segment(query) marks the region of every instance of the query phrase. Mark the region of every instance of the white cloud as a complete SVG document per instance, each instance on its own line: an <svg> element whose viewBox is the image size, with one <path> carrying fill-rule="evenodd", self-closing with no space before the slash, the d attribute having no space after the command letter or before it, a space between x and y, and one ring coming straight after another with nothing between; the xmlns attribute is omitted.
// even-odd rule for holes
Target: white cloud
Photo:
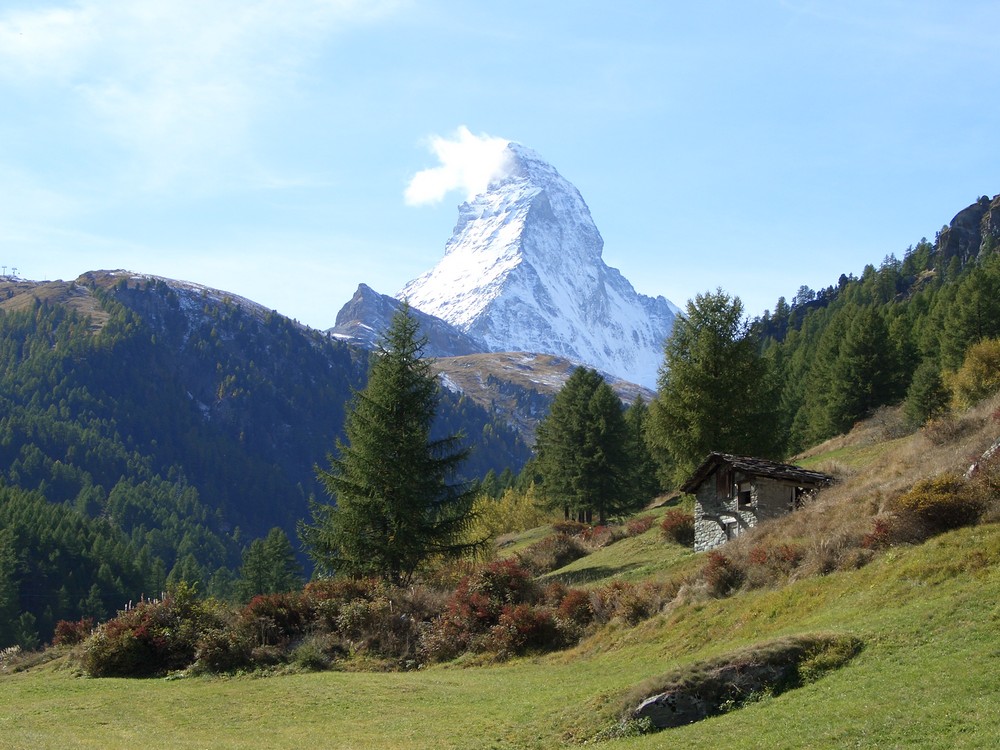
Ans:
<svg viewBox="0 0 1000 750"><path fill-rule="evenodd" d="M462 124L451 138L435 136L430 139L429 146L440 162L439 166L423 170L414 175L405 190L404 197L407 205L419 205L440 202L451 190L463 191L467 200L484 191L491 181L501 176L510 168L509 153L506 148L510 140L485 134L475 135Z"/></svg>
<svg viewBox="0 0 1000 750"><path fill-rule="evenodd" d="M218 160L247 149L258 116L296 86L296 76L327 39L348 27L377 20L399 6L399 0L109 0L80 0L74 3L54 1L39 9L0 11L0 78L57 100L70 100L84 119L133 155L151 183L169 182L176 174L191 171L210 174Z"/></svg>

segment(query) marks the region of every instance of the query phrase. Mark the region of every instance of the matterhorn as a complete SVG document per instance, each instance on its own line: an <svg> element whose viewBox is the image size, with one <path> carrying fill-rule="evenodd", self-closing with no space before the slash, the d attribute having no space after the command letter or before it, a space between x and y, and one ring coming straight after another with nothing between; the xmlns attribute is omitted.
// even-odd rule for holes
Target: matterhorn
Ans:
<svg viewBox="0 0 1000 750"><path fill-rule="evenodd" d="M602 259L603 240L579 191L534 151L511 141L504 152L504 165L485 191L460 206L458 222L442 259L434 268L406 285L396 296L423 312L442 319L482 344L486 351L527 351L565 356L622 379L653 388L663 357L663 342L671 331L677 308L661 296L654 298L638 294L618 270L607 266Z"/></svg>

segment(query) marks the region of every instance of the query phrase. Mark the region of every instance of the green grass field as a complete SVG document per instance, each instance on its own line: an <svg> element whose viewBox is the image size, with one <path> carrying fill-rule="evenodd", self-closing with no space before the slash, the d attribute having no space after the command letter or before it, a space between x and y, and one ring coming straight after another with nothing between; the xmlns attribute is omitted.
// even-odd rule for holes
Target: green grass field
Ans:
<svg viewBox="0 0 1000 750"><path fill-rule="evenodd" d="M952 532L919 546L891 549L862 569L798 581L778 590L749 591L726 599L682 603L634 628L610 625L570 651L495 666L437 667L410 673L322 673L264 677L127 680L80 678L65 658L0 678L0 748L489 748L551 748L581 743L614 722L623 696L634 684L675 667L791 633L845 632L863 639L865 649L848 665L811 684L715 718L654 735L611 741L607 747L648 748L987 748L1000 743L1000 527L994 524ZM656 530L634 540L624 540L587 558L591 568L620 569L625 542L650 545ZM689 567L695 556L661 543L666 562L657 577L675 565Z"/></svg>

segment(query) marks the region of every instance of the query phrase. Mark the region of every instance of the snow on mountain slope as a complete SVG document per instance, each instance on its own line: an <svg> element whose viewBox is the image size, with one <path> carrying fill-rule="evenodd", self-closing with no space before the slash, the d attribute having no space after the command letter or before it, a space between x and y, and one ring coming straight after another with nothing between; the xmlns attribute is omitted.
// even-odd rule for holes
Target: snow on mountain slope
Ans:
<svg viewBox="0 0 1000 750"><path fill-rule="evenodd" d="M603 240L579 191L533 151L516 143L508 144L506 174L492 182L485 192L459 207L459 219L442 259L434 269L407 284L397 295L419 310L444 320L478 340L490 351L526 351L553 354L574 359L629 381L654 389L663 354L663 341L670 332L677 308L662 297L653 298L639 294L617 270L606 265L602 258Z"/></svg>

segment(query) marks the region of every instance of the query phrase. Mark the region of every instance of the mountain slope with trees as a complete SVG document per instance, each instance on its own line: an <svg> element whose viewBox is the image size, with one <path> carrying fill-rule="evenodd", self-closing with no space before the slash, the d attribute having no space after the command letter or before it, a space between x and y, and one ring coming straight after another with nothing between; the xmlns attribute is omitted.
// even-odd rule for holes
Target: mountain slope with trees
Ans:
<svg viewBox="0 0 1000 750"><path fill-rule="evenodd" d="M33 615L41 639L50 637L55 620L109 615L131 599L159 595L167 585L183 580L217 596L233 596L244 547L277 527L293 539L297 522L307 515L309 499L323 492L313 471L341 435L346 403L365 380L369 355L253 304L209 289L117 272L93 272L73 282L0 282L0 481L15 497L43 498L50 506L29 502L17 513L38 516L16 527L18 557L1 572L7 584L17 590L18 611ZM515 432L474 402L444 388L434 434L464 432L477 448L463 469L469 480L523 464L529 452ZM69 554L43 544L40 528L70 526L80 538L108 535L96 565L80 564L64 595L60 590L74 565Z"/></svg>
<svg viewBox="0 0 1000 750"><path fill-rule="evenodd" d="M933 415L941 400L940 382L959 371L971 346L1000 336L1000 258L995 251L1000 241L1000 196L991 201L985 197L959 214L931 243L924 239L907 249L902 260L888 254L878 268L868 264L860 277L841 275L837 285L815 292L802 286L790 305L780 298L774 310L755 322L766 358L771 360L781 386L780 433L789 436L784 448L786 456L850 428L854 423L882 407L906 401L909 413L919 421ZM967 225L967 212L974 210L979 219L974 232L966 227L959 242L954 225Z"/></svg>
<svg viewBox="0 0 1000 750"><path fill-rule="evenodd" d="M6 510L24 520L6 522L0 546L0 609L32 616L18 625L18 638L45 637L53 621L111 608L179 581L196 582L203 593L234 596L238 567L259 568L261 547L245 560L249 543L279 527L289 537L320 489L313 470L340 436L349 395L364 385L369 355L237 297L192 285L116 272L93 272L73 282L0 281L0 481L8 492ZM773 311L745 326L739 314L719 343L741 343L720 360L724 384L736 385L765 365L777 390L776 427L744 445L747 452L789 455L839 433L886 406L903 403L911 428L936 417L951 399L975 401L995 388L1000 332L1000 199L983 199L963 211L934 239L909 247L900 261L893 255L816 293L803 286L789 304L781 298ZM481 404L452 388L443 388L435 435L465 434L478 447L466 469L468 478L504 474L506 487L529 456L525 444L483 396ZM653 434L661 476L676 476L678 446L655 439L662 403L652 402L643 425L627 432ZM93 560L61 552L84 546L80 538L98 553ZM743 356L746 340L759 348L743 367L732 367ZM81 576L62 592L62 578L76 568ZM51 547L53 525L62 529L59 544Z"/></svg>

